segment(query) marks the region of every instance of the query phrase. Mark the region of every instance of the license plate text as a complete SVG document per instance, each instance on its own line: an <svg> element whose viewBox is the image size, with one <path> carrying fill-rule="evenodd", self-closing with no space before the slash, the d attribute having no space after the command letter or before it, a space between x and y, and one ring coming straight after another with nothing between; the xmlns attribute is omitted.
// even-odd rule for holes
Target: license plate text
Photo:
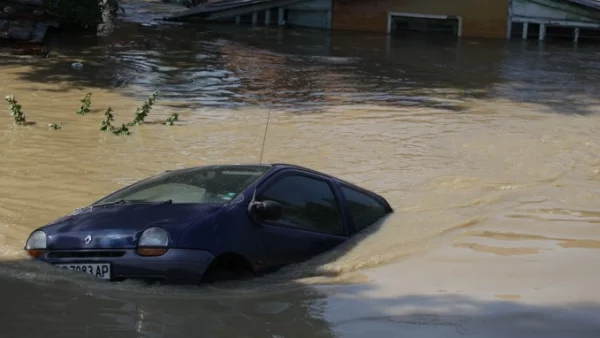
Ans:
<svg viewBox="0 0 600 338"><path fill-rule="evenodd" d="M86 273L95 276L99 278L104 279L110 280L111 276L111 268L110 264L104 263L75 263L71 264L56 264L56 266L62 268L74 271Z"/></svg>

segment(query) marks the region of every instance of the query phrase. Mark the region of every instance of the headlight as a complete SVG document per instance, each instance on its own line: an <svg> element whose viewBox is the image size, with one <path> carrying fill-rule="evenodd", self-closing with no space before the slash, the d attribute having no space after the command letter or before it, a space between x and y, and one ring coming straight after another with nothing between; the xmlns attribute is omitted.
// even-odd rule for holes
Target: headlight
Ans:
<svg viewBox="0 0 600 338"><path fill-rule="evenodd" d="M25 249L32 258L37 258L44 254L47 246L47 237L44 231L38 230L32 233L29 237L26 242Z"/></svg>
<svg viewBox="0 0 600 338"><path fill-rule="evenodd" d="M168 232L162 228L156 227L152 227L145 230L140 237L138 241L137 253L142 256L158 256L162 255L168 251L169 237Z"/></svg>

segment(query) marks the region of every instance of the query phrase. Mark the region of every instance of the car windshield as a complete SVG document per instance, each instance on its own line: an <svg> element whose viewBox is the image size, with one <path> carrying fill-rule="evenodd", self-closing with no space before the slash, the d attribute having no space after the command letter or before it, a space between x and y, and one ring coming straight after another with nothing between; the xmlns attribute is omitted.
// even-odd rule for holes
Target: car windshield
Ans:
<svg viewBox="0 0 600 338"><path fill-rule="evenodd" d="M229 202L242 192L268 170L270 166L214 166L180 170L167 172L139 182L112 194L93 204L95 205L115 203L140 202L197 203L217 203L224 204Z"/></svg>

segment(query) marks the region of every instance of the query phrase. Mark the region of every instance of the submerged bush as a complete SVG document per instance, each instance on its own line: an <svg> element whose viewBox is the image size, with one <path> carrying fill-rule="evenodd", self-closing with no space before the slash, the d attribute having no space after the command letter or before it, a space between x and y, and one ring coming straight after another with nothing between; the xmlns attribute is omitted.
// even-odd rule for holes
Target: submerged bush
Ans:
<svg viewBox="0 0 600 338"><path fill-rule="evenodd" d="M9 109L11 117L13 117L13 123L16 125L26 125L27 123L25 116L25 115L22 111L22 106L19 104L14 95L9 95L5 97L5 101L7 101L9 105Z"/></svg>
<svg viewBox="0 0 600 338"><path fill-rule="evenodd" d="M119 128L113 127L115 126L111 123L114 121L114 116L112 113L113 111L111 107L108 107L104 115L105 119L100 123L100 130L103 131L107 132L111 132L116 135L128 135L130 134L129 130L125 124L124 124Z"/></svg>
<svg viewBox="0 0 600 338"><path fill-rule="evenodd" d="M86 93L86 94L82 100L81 99L82 104L78 111L76 113L79 115L84 115L90 112L91 100L92 93Z"/></svg>
<svg viewBox="0 0 600 338"><path fill-rule="evenodd" d="M113 110L109 105L104 114L104 118L100 123L100 131L109 132L116 135L131 135L129 128L143 124L145 119L148 115L157 99L159 91L157 90L151 94L145 102L135 110L133 121L123 124L118 128L113 125L114 119ZM35 124L35 122L27 122L21 106L13 95L7 95L4 100L9 104L9 111L15 125L22 125ZM90 108L92 103L91 98L93 94L88 92L80 102L83 102L76 114L81 115L86 115L91 112ZM179 118L179 113L173 113L161 124L172 126ZM57 130L62 129L62 123L51 123L47 126L52 130Z"/></svg>
<svg viewBox="0 0 600 338"><path fill-rule="evenodd" d="M164 122L165 125L170 126L174 125L175 121L179 120L178 119L179 114L177 113L172 113L168 119Z"/></svg>
<svg viewBox="0 0 600 338"><path fill-rule="evenodd" d="M141 124L145 119L151 110L155 102L156 102L159 91L158 90L151 94L151 95L144 103L143 105L137 108L134 117L133 121L127 124L127 126L133 126Z"/></svg>

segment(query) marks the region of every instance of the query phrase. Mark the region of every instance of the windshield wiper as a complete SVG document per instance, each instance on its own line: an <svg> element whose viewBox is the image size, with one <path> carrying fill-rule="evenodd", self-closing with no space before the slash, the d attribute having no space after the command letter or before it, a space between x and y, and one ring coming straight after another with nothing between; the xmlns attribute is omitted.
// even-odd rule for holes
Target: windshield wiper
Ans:
<svg viewBox="0 0 600 338"><path fill-rule="evenodd" d="M119 199L119 200L114 201L100 204L92 205L93 207L104 206L118 204L122 204L130 202L123 199Z"/></svg>

